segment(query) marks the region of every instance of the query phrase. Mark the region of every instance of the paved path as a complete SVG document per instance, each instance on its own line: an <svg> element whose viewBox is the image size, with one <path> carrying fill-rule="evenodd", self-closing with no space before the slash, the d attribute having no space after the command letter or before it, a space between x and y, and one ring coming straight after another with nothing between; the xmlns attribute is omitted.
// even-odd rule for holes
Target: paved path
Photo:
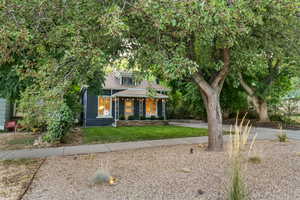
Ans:
<svg viewBox="0 0 300 200"><path fill-rule="evenodd" d="M10 159L29 158L42 158L52 156L60 156L81 154L94 153L107 152L134 149L151 147L166 146L170 145L187 144L194 144L205 143L208 139L206 135L202 137L197 137L179 138L173 139L155 140L132 142L116 143L102 144L88 145L72 146L52 148L29 149L19 150L0 151L0 160Z"/></svg>
<svg viewBox="0 0 300 200"><path fill-rule="evenodd" d="M193 144L206 143L208 140L207 135L202 137L177 138L175 139L153 140L147 141L130 142L118 143L102 144L88 145L72 146L53 148L29 149L20 150L0 151L0 160L8 159L31 158L42 158L52 156L60 156L81 154L94 153L107 152L134 149L142 148L163 146L183 144ZM253 131L258 133L257 139L275 139L280 130L275 129L263 128L254 128ZM207 128L207 124L203 123L177 123L173 122L170 124L181 126L201 128ZM290 139L300 139L300 131L285 131ZM224 125L224 130L229 130L229 126ZM224 141L228 140L228 136L224 136Z"/></svg>
<svg viewBox="0 0 300 200"><path fill-rule="evenodd" d="M282 131L278 129L267 128L255 127L252 128L252 133L257 133L257 139L276 139L278 134ZM171 125L181 126L199 128L207 128L207 123L188 123L174 122L170 122ZM287 134L288 138L300 140L300 131L298 130L283 130L283 132ZM228 131L230 130L230 125L223 125L223 130Z"/></svg>

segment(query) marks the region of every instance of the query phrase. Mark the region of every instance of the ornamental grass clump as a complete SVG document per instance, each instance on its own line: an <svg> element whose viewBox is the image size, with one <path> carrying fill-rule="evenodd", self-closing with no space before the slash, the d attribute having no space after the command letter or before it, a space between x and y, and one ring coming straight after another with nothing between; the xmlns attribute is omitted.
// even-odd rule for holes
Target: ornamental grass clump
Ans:
<svg viewBox="0 0 300 200"><path fill-rule="evenodd" d="M244 161L249 156L254 144L256 137L256 135L253 137L247 153L246 154L246 149L250 134L251 126L248 121L245 126L243 126L245 117L245 115L240 124L238 126L238 121L236 118L236 123L234 127L234 133L231 126L230 131L229 149L228 151L231 162L231 180L228 200L244 200L248 199L248 195L246 186L243 175L245 170L246 170L247 166Z"/></svg>
<svg viewBox="0 0 300 200"><path fill-rule="evenodd" d="M280 127L280 133L277 135L279 142L287 142L288 138L287 134L283 132L282 127L281 125Z"/></svg>
<svg viewBox="0 0 300 200"><path fill-rule="evenodd" d="M116 178L115 178L112 176L111 175L108 171L102 169L98 169L100 170L97 170L92 179L92 183L95 184L104 184L106 183L110 185L114 185L116 182Z"/></svg>

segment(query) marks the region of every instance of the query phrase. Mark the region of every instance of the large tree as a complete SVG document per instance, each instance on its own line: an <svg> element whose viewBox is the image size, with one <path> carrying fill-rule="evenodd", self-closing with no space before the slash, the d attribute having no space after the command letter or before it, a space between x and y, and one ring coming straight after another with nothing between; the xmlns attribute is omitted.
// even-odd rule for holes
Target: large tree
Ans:
<svg viewBox="0 0 300 200"><path fill-rule="evenodd" d="M254 27L250 34L246 37L244 42L240 44L236 50L236 59L232 62L236 65L237 73L240 83L248 95L259 117L259 120L265 122L270 121L268 113L268 103L278 103L283 96L287 94L292 85L291 81L293 77L299 76L300 66L300 36L299 38L300 33L299 29L300 25L300 18L297 18L289 2L286 2L281 5L287 9L283 9L275 4L268 4L265 8L268 13L261 17L261 23Z"/></svg>
<svg viewBox="0 0 300 200"><path fill-rule="evenodd" d="M51 1L33 0L2 0L0 4L0 70L1 86L3 82L7 87L0 87L0 95L8 98L19 99L22 110L24 114L24 124L30 126L42 126L47 124L64 103L71 107L79 101L80 86L89 85L99 90L105 74L105 66L118 56L115 46L119 46L119 42L121 38L120 30L125 29L123 25L116 14L119 8L115 4L108 1L87 0L70 1L56 0Z"/></svg>
<svg viewBox="0 0 300 200"><path fill-rule="evenodd" d="M181 78L188 75L197 85L202 97L207 113L209 135L208 150L221 150L223 145L222 132L222 117L220 103L220 95L224 81L230 71L233 51L239 44L243 43L248 34L252 32L256 26L263 23L262 18L272 16L266 8L271 4L279 8L277 14L283 17L287 15L287 11L294 14L297 7L294 1L273 1L269 0L259 1L244 1L240 0L234 1L217 0L205 1L192 0L186 1L162 0L141 0L137 1L127 1L123 4L124 14L129 29L129 33L126 43L130 45L130 55L143 70L149 70L158 74L164 74L164 78L173 79Z"/></svg>

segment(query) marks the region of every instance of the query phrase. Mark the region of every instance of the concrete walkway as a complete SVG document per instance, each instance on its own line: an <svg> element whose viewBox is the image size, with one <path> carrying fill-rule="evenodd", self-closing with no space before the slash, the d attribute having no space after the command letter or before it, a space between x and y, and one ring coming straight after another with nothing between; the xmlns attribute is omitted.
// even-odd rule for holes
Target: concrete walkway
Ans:
<svg viewBox="0 0 300 200"><path fill-rule="evenodd" d="M130 142L118 143L102 144L88 145L72 146L53 148L29 149L20 150L0 151L0 160L10 159L29 158L43 158L51 156L61 156L81 154L96 153L118 151L151 147L165 146L183 144L194 144L207 143L208 139L207 135L202 137L177 138L175 139L153 140L146 141ZM276 139L278 133L281 131L277 129L263 128L253 128L251 133L257 133L258 135L257 139ZM207 128L207 123L184 123L172 122L169 124L180 126L200 128ZM283 130L287 133L289 139L295 139L300 140L300 131ZM224 125L224 130L229 130L229 126ZM228 136L224 136L224 140L227 141L228 140Z"/></svg>
<svg viewBox="0 0 300 200"><path fill-rule="evenodd" d="M61 156L81 154L98 153L127 150L151 147L165 146L183 144L197 144L204 143L208 141L208 136L197 137L179 138L173 139L153 140L133 142L114 143L104 144L86 145L72 146L52 148L28 149L18 150L0 151L0 160L10 159L29 158L43 158L51 156Z"/></svg>
<svg viewBox="0 0 300 200"><path fill-rule="evenodd" d="M251 132L253 133L257 133L257 139L276 139L278 134L282 132L278 129L267 128L255 127L253 127ZM202 122L200 123L187 123L175 122L171 122L168 124L179 126L189 127L200 128L207 128L207 123ZM282 131L283 132L287 134L288 138L300 140L300 131L298 130L282 130ZM230 129L230 125L223 125L223 130L225 131L229 131Z"/></svg>

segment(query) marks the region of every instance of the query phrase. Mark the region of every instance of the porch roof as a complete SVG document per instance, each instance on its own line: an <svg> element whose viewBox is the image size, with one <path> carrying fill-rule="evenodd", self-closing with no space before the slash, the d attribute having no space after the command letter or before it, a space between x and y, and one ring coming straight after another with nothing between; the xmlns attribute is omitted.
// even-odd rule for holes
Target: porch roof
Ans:
<svg viewBox="0 0 300 200"><path fill-rule="evenodd" d="M156 93L154 96L149 94L147 90L145 89L126 89L128 90L121 91L116 93L111 96L114 97L136 97L145 98L149 97L156 98L168 98L168 96L163 94Z"/></svg>

